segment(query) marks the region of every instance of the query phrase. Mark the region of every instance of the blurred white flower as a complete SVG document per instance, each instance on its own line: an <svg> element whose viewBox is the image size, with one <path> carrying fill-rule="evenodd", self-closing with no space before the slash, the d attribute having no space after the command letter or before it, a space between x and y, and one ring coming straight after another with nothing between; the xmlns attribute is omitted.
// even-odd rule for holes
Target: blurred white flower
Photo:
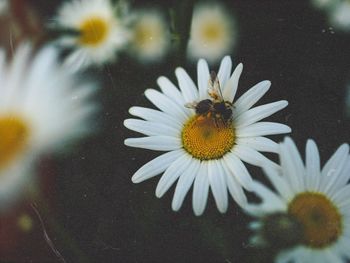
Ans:
<svg viewBox="0 0 350 263"><path fill-rule="evenodd" d="M320 262L334 262L345 263L350 257L350 207L349 202L350 190L350 167L349 144L341 145L322 168L318 148L314 140L308 140L306 147L305 165L295 144L290 138L286 138L280 145L280 167L273 167L265 166L265 172L274 189L273 190L258 182L253 182L253 190L262 200L260 204L250 204L245 207L246 211L258 219L250 225L258 234L250 241L255 245L261 244L265 236L272 234L278 230L271 225L268 229L271 233L261 232L267 217L281 213L301 224L301 241L295 246L281 251L275 261L279 263ZM276 239L269 242L278 242ZM261 236L260 232L266 234Z"/></svg>
<svg viewBox="0 0 350 263"><path fill-rule="evenodd" d="M111 4L110 0L74 0L63 5L58 12L57 20L55 26L58 28L78 31L76 35L66 35L61 37L58 42L63 47L70 47L75 50L66 58L65 65L79 71L91 65L100 65L115 60L117 52L124 48L129 38L129 34L125 26L122 18L117 16L116 8Z"/></svg>
<svg viewBox="0 0 350 263"><path fill-rule="evenodd" d="M311 2L313 5L315 7L319 9L325 9L329 8L334 4L340 0L311 0Z"/></svg>
<svg viewBox="0 0 350 263"><path fill-rule="evenodd" d="M227 13L223 6L216 4L204 4L198 5L194 8L190 32L190 35L187 52L189 57L193 60L197 60L199 58L206 58L210 63L214 63L220 60L225 55L232 52L232 50L237 40L237 33L232 14Z"/></svg>
<svg viewBox="0 0 350 263"><path fill-rule="evenodd" d="M0 0L0 15L1 15L5 14L8 10L8 0Z"/></svg>
<svg viewBox="0 0 350 263"><path fill-rule="evenodd" d="M346 31L350 31L350 1L346 0L342 0L344 1L338 1L330 11L329 9L329 17L330 23L334 28Z"/></svg>
<svg viewBox="0 0 350 263"><path fill-rule="evenodd" d="M164 57L169 50L170 44L170 33L167 21L165 20L163 16L159 11L155 10L144 10L138 12L134 14L135 19L132 28L132 36L131 40L130 53L141 61L146 62L159 60Z"/></svg>
<svg viewBox="0 0 350 263"><path fill-rule="evenodd" d="M0 212L12 205L27 189L27 184L34 179L31 175L36 160L39 155L53 151L62 150L68 143L80 138L91 131L91 118L96 109L96 105L88 101L89 98L96 89L93 84L79 84L77 78L64 68L57 64L57 51L51 47L45 48L32 57L31 53L32 49L29 44L22 44L17 50L11 63L6 61L4 50L0 50L0 172Z"/></svg>

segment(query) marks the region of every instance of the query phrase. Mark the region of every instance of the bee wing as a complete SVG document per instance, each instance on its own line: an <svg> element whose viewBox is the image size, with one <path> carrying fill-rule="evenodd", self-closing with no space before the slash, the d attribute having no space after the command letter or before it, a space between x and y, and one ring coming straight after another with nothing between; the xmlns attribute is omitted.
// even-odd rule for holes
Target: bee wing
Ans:
<svg viewBox="0 0 350 263"><path fill-rule="evenodd" d="M198 102L194 102L196 101L188 103L187 104L186 102L185 107L193 109L195 109L198 104Z"/></svg>
<svg viewBox="0 0 350 263"><path fill-rule="evenodd" d="M219 80L216 73L213 71L212 70L211 75L209 81L209 87L208 92L211 97L215 100L224 101L224 100L221 89Z"/></svg>

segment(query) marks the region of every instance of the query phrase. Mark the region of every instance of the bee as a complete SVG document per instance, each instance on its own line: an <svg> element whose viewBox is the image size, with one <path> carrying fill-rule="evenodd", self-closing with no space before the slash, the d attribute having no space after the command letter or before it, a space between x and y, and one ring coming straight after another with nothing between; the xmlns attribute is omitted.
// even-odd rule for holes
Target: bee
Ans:
<svg viewBox="0 0 350 263"><path fill-rule="evenodd" d="M216 73L212 70L210 77L208 87L208 93L211 99L205 99L198 102L187 103L185 106L194 109L197 115L204 117L209 117L214 119L216 125L217 127L219 122L226 125L232 121L232 116L234 107L232 102L226 101L224 100L220 86L219 80Z"/></svg>

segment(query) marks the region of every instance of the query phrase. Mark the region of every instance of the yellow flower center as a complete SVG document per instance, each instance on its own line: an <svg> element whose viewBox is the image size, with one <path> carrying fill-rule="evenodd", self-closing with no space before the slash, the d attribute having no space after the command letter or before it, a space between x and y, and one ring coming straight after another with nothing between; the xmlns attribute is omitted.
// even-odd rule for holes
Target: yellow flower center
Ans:
<svg viewBox="0 0 350 263"><path fill-rule="evenodd" d="M135 29L135 44L142 47L142 46L146 45L146 44L154 41L154 33L152 29L145 25L139 24Z"/></svg>
<svg viewBox="0 0 350 263"><path fill-rule="evenodd" d="M287 211L303 224L304 232L304 244L313 248L323 248L328 246L336 241L342 233L342 218L336 206L324 195L320 193L310 192L306 192L297 195L290 203Z"/></svg>
<svg viewBox="0 0 350 263"><path fill-rule="evenodd" d="M214 42L218 41L222 39L221 37L223 33L221 27L215 23L210 23L209 21L209 23L205 25L202 29L202 35L203 39L207 42Z"/></svg>
<svg viewBox="0 0 350 263"><path fill-rule="evenodd" d="M0 169L4 167L9 164L24 147L28 141L29 135L29 129L25 122L20 118L12 116L0 117Z"/></svg>
<svg viewBox="0 0 350 263"><path fill-rule="evenodd" d="M109 28L108 22L104 19L99 17L91 17L83 22L80 26L79 31L80 29L80 35L79 42L84 45L93 46L97 46L101 44L106 38L108 34Z"/></svg>
<svg viewBox="0 0 350 263"><path fill-rule="evenodd" d="M235 141L235 131L233 126L231 122L227 123L223 123L220 119L216 120L212 117L207 116L205 117L196 115L190 119L184 126L182 132L182 141L184 149L190 154L194 157L201 160L205 160L218 159L223 156L233 148Z"/></svg>

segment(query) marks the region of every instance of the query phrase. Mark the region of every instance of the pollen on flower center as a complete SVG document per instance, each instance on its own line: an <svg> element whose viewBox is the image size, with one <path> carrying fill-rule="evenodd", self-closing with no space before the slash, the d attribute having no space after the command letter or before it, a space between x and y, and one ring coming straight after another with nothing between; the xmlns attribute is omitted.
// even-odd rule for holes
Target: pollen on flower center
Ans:
<svg viewBox="0 0 350 263"><path fill-rule="evenodd" d="M7 165L8 163L12 161L15 156L23 149L28 140L29 134L29 128L25 122L20 118L12 116L1 117L0 115L0 169Z"/></svg>
<svg viewBox="0 0 350 263"><path fill-rule="evenodd" d="M90 17L90 18L86 20L82 23L81 24L79 28L80 30L80 36L79 40L81 44L86 45L92 46L96 46L98 45L106 39L109 30L109 26L106 20L99 17Z"/></svg>
<svg viewBox="0 0 350 263"><path fill-rule="evenodd" d="M290 203L287 211L303 224L304 240L305 245L314 248L323 248L328 246L336 241L342 233L342 218L336 206L324 195L320 193L306 192L297 195Z"/></svg>
<svg viewBox="0 0 350 263"><path fill-rule="evenodd" d="M223 156L229 151L231 150L234 145L235 141L235 132L234 128L231 123L224 123L220 120L215 120L214 118L208 117L198 116L196 115L188 121L184 126L182 132L182 141L184 149L190 154L194 157L201 160L208 160L221 158Z"/></svg>

